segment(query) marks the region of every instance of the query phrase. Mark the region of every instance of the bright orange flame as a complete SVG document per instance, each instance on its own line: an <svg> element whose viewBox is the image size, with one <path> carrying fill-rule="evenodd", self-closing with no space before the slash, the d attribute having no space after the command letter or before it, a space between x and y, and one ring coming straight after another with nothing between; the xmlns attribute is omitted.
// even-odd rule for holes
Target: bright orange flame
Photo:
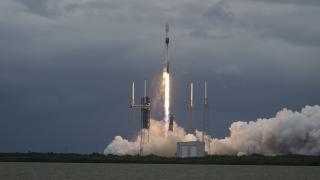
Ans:
<svg viewBox="0 0 320 180"><path fill-rule="evenodd" d="M163 82L164 88L163 86L164 92L164 102L165 118L164 116L165 126L166 130L168 130L169 124L170 105L170 75L169 73L164 71L163 74Z"/></svg>

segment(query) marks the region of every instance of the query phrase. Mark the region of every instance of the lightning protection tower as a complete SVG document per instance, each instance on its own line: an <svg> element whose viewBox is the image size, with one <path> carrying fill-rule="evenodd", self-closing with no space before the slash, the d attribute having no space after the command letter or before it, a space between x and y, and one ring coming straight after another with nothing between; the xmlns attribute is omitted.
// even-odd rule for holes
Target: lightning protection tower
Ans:
<svg viewBox="0 0 320 180"><path fill-rule="evenodd" d="M129 121L128 136L128 140L132 142L133 141L134 141L135 126L135 108L134 110L135 102L135 85L133 80L132 85L132 96L130 104L130 117Z"/></svg>
<svg viewBox="0 0 320 180"><path fill-rule="evenodd" d="M205 81L204 84L204 103L203 120L203 125L202 140L205 144L207 150L209 155L209 153L211 149L210 147L211 139L208 133L209 131L209 109L208 104L207 87L207 81Z"/></svg>

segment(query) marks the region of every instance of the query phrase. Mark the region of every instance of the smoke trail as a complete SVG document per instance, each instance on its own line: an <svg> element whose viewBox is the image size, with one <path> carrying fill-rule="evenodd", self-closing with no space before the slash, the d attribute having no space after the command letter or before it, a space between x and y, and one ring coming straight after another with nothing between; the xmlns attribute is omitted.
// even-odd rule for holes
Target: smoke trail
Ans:
<svg viewBox="0 0 320 180"><path fill-rule="evenodd" d="M256 121L244 122L240 121L232 123L230 127L230 136L223 139L211 138L211 150L210 154L222 154L239 155L257 153L267 155L293 154L316 155L320 155L320 106L306 106L299 112L284 109L278 112L275 117L267 119L257 119ZM168 132L167 137L162 136L163 131L162 130L165 125L163 121L159 121L151 120L150 135L150 142L144 146L145 154L154 154L162 156L174 156L176 151L176 142L183 141L189 141L200 140L201 135L201 131L196 131L196 135L187 134L183 128L174 123L174 132ZM118 135L106 148L104 152L106 154L112 154L123 155L127 154L134 155L139 153L139 144L140 138L139 136L135 142L129 142Z"/></svg>

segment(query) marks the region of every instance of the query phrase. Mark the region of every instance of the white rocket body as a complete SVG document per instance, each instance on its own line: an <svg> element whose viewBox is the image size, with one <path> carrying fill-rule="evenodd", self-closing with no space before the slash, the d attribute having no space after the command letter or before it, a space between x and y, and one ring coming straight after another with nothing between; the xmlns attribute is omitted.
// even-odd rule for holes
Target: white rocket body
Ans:
<svg viewBox="0 0 320 180"><path fill-rule="evenodd" d="M170 73L169 72L169 25L167 22L165 27L166 35L165 42L166 50L165 48L166 52L165 57L164 72Z"/></svg>

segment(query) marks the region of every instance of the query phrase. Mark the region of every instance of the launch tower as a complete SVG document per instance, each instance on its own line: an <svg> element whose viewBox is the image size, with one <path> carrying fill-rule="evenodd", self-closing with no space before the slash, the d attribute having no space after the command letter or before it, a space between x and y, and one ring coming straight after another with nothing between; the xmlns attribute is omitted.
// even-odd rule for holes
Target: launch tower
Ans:
<svg viewBox="0 0 320 180"><path fill-rule="evenodd" d="M139 105L135 104L134 93L134 81L132 84L132 97L130 105L131 112L130 125L135 124L134 112L134 108L138 108L141 109L141 121L140 140L140 155L143 155L143 148L145 143L149 141L150 118L151 101L150 97L147 96L147 84L145 79L144 84L144 95L141 99L141 104ZM130 139L133 139L133 133L134 135L134 129L131 127L128 129L132 131L131 133L129 130L129 135L131 135L132 136L128 138Z"/></svg>

